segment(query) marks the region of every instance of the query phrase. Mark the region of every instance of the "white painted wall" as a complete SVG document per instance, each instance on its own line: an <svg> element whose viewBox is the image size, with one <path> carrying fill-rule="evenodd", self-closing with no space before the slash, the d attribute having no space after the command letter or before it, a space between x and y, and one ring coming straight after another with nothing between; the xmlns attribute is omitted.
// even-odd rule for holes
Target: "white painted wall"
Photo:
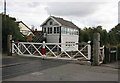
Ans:
<svg viewBox="0 0 120 83"><path fill-rule="evenodd" d="M19 22L20 31L25 30L30 31L24 24L20 23Z"/></svg>
<svg viewBox="0 0 120 83"><path fill-rule="evenodd" d="M67 34L63 34L61 35L61 43L66 43L66 42L75 42L75 43L78 43L78 35L67 35ZM66 46L66 45L62 45L62 47L64 50L66 50L66 51L76 51L76 49L78 49L78 45L75 45L73 48L72 46ZM76 47L74 48L74 47ZM77 48L75 49L75 48Z"/></svg>
<svg viewBox="0 0 120 83"><path fill-rule="evenodd" d="M54 33L54 27L58 27L61 26L54 21L55 20L49 19L46 24L46 25L41 26L43 27L43 32L45 27L46 28L46 32L48 32L48 27L52 27L53 34L52 32L53 35ZM50 25L50 23L51 22L54 24Z"/></svg>
<svg viewBox="0 0 120 83"><path fill-rule="evenodd" d="M64 32L64 29L65 31L69 32L69 31L73 31L77 29L73 29L68 27L63 27L61 28L62 30L61 31L63 32L61 33L61 43L66 43L66 42L75 42L75 43L78 43L78 35L77 34L75 35L75 34L70 34L70 33L66 34L66 32ZM59 43L59 36L60 34L54 34L53 32L52 34L47 34L47 43ZM53 28L58 26L59 27L60 25L55 22L54 20L51 19L47 21L46 25L44 25L42 26L43 28L48 28L48 27L51 27ZM64 50L66 50L66 51L76 51L76 49L78 49L78 46L76 45L74 47L71 46L62 45L62 47ZM53 24L52 25L50 25L50 22L53 22ZM68 29L68 28L71 30L65 30L65 29ZM52 29L53 30L53 29ZM69 48L68 48L69 47ZM75 48L74 47L75 47ZM75 48L76 48L76 49Z"/></svg>
<svg viewBox="0 0 120 83"><path fill-rule="evenodd" d="M48 27L49 26L53 26L55 23L55 21L51 19L47 22ZM50 22L52 22L52 25L50 25Z"/></svg>
<svg viewBox="0 0 120 83"><path fill-rule="evenodd" d="M59 34L48 34L47 37L47 43L59 43Z"/></svg>
<svg viewBox="0 0 120 83"><path fill-rule="evenodd" d="M52 27L52 34L47 34L46 39L47 37L47 43L59 43L59 34L54 34L54 27L60 26L53 20L51 19L48 21L47 21L46 25L43 26L44 29L45 27L48 33L48 27ZM54 24L50 25L50 23L51 22Z"/></svg>
<svg viewBox="0 0 120 83"><path fill-rule="evenodd" d="M32 33L30 30L30 29L27 28L23 23L19 23L20 32L25 35L33 34Z"/></svg>

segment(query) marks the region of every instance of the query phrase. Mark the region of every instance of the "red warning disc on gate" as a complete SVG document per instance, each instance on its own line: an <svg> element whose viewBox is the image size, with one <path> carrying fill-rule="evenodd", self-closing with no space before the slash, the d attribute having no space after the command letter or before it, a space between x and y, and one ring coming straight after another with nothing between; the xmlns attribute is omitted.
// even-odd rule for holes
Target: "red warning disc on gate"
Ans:
<svg viewBox="0 0 120 83"><path fill-rule="evenodd" d="M43 55L47 54L46 53L46 49L44 48L42 48L41 53Z"/></svg>

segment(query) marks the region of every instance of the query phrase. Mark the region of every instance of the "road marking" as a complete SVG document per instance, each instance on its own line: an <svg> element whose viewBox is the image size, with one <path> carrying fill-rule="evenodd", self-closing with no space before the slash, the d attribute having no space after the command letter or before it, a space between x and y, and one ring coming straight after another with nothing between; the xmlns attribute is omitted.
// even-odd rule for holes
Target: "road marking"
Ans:
<svg viewBox="0 0 120 83"><path fill-rule="evenodd" d="M31 75L43 75L43 73L39 72L33 72L35 73L31 73Z"/></svg>

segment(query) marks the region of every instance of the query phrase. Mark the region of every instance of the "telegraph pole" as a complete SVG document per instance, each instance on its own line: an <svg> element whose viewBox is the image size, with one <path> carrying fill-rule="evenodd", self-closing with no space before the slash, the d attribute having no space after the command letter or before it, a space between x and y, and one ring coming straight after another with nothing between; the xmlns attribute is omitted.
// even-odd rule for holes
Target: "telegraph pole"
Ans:
<svg viewBox="0 0 120 83"><path fill-rule="evenodd" d="M5 25L6 23L6 0L4 0L4 15Z"/></svg>
<svg viewBox="0 0 120 83"><path fill-rule="evenodd" d="M6 16L6 0L4 0L4 13Z"/></svg>

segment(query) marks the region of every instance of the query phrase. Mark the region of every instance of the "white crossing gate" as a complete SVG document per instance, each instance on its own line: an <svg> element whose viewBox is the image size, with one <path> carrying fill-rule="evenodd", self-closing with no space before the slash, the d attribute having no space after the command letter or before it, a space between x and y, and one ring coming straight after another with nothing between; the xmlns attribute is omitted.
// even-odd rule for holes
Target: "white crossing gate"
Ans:
<svg viewBox="0 0 120 83"><path fill-rule="evenodd" d="M46 42L41 43L27 42L12 42L12 53L16 53L17 55L24 56L36 57L47 58L58 59L73 60L81 60L90 61L91 57L91 48L90 41L87 43L44 43ZM68 46L66 48L62 48L62 45ZM68 50L70 51L66 50L70 48L72 48L71 52L70 50ZM78 46L78 48L75 47Z"/></svg>
<svg viewBox="0 0 120 83"><path fill-rule="evenodd" d="M104 46L102 46L101 48L100 46L100 50L99 53L100 51L99 56L99 64L102 64L104 60L104 55L105 57L104 52Z"/></svg>

